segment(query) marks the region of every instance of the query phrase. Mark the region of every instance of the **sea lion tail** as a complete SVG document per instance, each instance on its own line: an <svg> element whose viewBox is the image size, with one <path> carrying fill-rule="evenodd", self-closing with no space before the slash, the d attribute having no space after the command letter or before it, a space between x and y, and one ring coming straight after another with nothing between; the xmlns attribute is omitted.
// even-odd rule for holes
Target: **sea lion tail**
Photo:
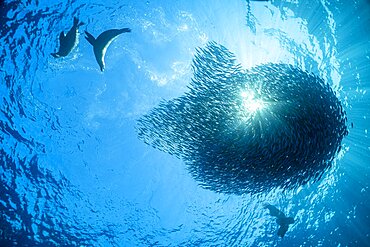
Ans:
<svg viewBox="0 0 370 247"><path fill-rule="evenodd" d="M87 35L85 37L88 42L92 45L94 46L95 40L97 40L93 37L94 36L89 33L90 32L85 31L85 35Z"/></svg>

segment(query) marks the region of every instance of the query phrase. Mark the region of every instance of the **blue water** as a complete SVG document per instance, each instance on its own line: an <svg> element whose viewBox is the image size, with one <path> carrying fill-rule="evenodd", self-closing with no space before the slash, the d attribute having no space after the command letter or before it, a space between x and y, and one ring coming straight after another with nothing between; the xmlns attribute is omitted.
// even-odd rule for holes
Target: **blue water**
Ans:
<svg viewBox="0 0 370 247"><path fill-rule="evenodd" d="M370 120L370 3L365 0L301 0L260 2L208 0L198 1L142 1L100 0L48 1L28 0L0 2L0 93L1 97L0 120L0 210L0 246L370 246L370 142L369 138ZM180 96L186 91L192 77L192 59L197 47L205 47L207 41L215 41L231 50L244 68L270 62L289 63L320 76L333 87L347 112L349 131L343 142L343 147L332 168L326 172L319 182L284 191L278 189L262 194L226 195L201 188L188 172L182 161L147 145L138 139L135 130L136 121L162 100ZM130 27L133 32L120 35L108 48L106 56L106 70L101 72L95 60L92 47L82 36L85 29L95 36L108 29ZM59 47L59 32L70 30L75 16L86 24L80 27L81 35L77 46L67 57L57 59L51 56ZM287 215L296 218L283 239L277 236L277 224L263 207L264 203L275 205Z"/></svg>

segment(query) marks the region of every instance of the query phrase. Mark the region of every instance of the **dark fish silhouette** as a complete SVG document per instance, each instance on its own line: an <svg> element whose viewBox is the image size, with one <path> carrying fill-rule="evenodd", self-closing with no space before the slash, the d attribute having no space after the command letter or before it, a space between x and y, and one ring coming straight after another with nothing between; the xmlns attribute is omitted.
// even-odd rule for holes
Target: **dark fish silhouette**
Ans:
<svg viewBox="0 0 370 247"><path fill-rule="evenodd" d="M120 29L112 29L105 31L99 35L96 39L90 33L86 31L85 33L86 35L85 37L89 43L93 46L94 53L96 60L100 67L101 71L104 71L105 67L105 62L104 60L106 51L111 42L119 35L126 32L131 32L131 28L124 28Z"/></svg>
<svg viewBox="0 0 370 247"><path fill-rule="evenodd" d="M279 210L274 206L269 204L267 204L263 206L267 209L268 209L271 216L276 217L276 221L279 226L280 226L277 233L278 236L283 237L287 231L289 227L289 225L294 223L294 218L292 217L286 217L284 213Z"/></svg>
<svg viewBox="0 0 370 247"><path fill-rule="evenodd" d="M60 34L59 38L60 44L59 51L55 53L50 54L56 58L63 57L67 56L73 49L77 44L78 42L78 27L84 24L83 22L79 22L79 21L75 16L74 21L72 28L67 32L66 36L63 31Z"/></svg>

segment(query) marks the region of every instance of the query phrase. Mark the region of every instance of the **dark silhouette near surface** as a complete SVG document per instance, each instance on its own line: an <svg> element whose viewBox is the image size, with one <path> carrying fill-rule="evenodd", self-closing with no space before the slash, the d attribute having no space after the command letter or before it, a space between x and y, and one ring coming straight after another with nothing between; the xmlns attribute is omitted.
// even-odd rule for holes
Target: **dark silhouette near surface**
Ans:
<svg viewBox="0 0 370 247"><path fill-rule="evenodd" d="M269 214L274 217L276 217L276 221L279 226L280 226L277 233L278 236L283 237L287 231L289 227L289 225L294 223L294 221L293 217L286 217L284 213L279 210L274 206L269 204L267 204L263 207L269 210Z"/></svg>
<svg viewBox="0 0 370 247"><path fill-rule="evenodd" d="M63 31L60 33L59 38L60 46L58 52L50 54L54 57L58 58L67 56L73 49L77 44L78 42L78 37L77 39L78 32L78 28L82 25L84 25L84 23L79 21L75 16L74 21L72 28L67 32L66 36Z"/></svg>
<svg viewBox="0 0 370 247"><path fill-rule="evenodd" d="M93 35L86 31L85 33L85 37L89 43L93 46L94 53L96 60L102 72L105 68L105 54L107 49L113 40L119 35L123 33L130 32L131 32L131 28L123 28L121 29L112 29L105 31L102 33L96 38L95 39Z"/></svg>

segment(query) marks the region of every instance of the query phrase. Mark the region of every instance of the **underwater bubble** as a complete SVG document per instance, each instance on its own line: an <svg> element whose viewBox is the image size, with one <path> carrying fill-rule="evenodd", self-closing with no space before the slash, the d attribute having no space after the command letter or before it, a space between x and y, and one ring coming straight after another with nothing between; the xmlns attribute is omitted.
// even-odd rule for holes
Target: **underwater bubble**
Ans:
<svg viewBox="0 0 370 247"><path fill-rule="evenodd" d="M193 61L194 75L187 92L181 97L162 102L155 108L138 120L137 127L138 137L150 145L184 160L191 174L201 186L217 192L238 194L263 192L276 188L293 188L305 184L309 181L317 181L332 164L340 148L343 137L347 134L346 117L340 102L331 88L319 77L287 64L264 64L245 71L237 62L234 55L223 46L210 42L203 49L198 49Z"/></svg>

